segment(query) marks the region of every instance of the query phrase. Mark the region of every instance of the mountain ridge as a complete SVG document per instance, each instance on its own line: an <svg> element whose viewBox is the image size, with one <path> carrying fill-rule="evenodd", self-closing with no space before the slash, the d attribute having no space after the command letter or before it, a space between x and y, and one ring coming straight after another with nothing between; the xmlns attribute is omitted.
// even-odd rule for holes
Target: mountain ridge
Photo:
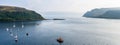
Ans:
<svg viewBox="0 0 120 45"><path fill-rule="evenodd" d="M97 18L107 18L111 19L109 18L114 19L120 19L120 8L102 8L98 9L94 9L85 13L83 16L84 17Z"/></svg>

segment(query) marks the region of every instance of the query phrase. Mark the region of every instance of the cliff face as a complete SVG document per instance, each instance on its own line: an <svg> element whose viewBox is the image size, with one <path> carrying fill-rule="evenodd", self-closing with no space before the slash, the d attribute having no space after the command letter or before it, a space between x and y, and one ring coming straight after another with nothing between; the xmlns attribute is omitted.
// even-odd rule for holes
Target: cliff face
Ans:
<svg viewBox="0 0 120 45"><path fill-rule="evenodd" d="M22 21L29 20L43 20L44 18L39 14L34 11L23 8L19 7L7 6L0 6L0 21L20 21L24 20Z"/></svg>
<svg viewBox="0 0 120 45"><path fill-rule="evenodd" d="M90 11L85 13L83 16L83 17L87 17L98 18L107 18L116 19L120 19L120 8L103 8L99 9L94 9Z"/></svg>

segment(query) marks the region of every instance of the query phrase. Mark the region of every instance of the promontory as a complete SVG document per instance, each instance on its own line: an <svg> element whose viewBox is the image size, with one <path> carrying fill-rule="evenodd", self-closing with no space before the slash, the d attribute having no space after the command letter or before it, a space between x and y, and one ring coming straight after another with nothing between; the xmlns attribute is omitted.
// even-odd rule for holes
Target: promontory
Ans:
<svg viewBox="0 0 120 45"><path fill-rule="evenodd" d="M85 17L96 18L100 18L113 19L120 19L120 8L102 8L98 9L94 9L85 13L84 16Z"/></svg>
<svg viewBox="0 0 120 45"><path fill-rule="evenodd" d="M11 6L0 6L0 21L23 21L36 20L44 20L44 19L41 15L34 11L26 9L21 7Z"/></svg>

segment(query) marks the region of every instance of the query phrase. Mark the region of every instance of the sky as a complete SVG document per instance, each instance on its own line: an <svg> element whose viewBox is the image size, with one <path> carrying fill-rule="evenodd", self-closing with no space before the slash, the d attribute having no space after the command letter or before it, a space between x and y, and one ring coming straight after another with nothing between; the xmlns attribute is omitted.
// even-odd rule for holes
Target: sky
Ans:
<svg viewBox="0 0 120 45"><path fill-rule="evenodd" d="M116 7L120 7L120 0L0 0L0 5L7 5L14 6L23 7L33 10L40 12L48 12L52 11L61 12L85 12L95 8L107 8Z"/></svg>

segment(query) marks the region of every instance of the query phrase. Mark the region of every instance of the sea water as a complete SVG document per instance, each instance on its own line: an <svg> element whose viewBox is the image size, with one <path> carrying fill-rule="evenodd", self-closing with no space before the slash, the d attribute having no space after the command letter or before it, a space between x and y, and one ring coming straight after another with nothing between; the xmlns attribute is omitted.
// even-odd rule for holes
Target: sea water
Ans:
<svg viewBox="0 0 120 45"><path fill-rule="evenodd" d="M77 13L43 13L42 16L48 19L59 18L64 19L66 20L49 20L33 21L24 21L20 22L22 21L10 22L0 22L0 45L59 45L59 43L55 40L60 37L65 41L61 44L64 45L120 45L120 20L118 19L108 19L92 18L86 18L81 16L84 14L79 13L75 14ZM17 39L17 42L14 41ZM28 34L28 35L25 34L29 33Z"/></svg>

